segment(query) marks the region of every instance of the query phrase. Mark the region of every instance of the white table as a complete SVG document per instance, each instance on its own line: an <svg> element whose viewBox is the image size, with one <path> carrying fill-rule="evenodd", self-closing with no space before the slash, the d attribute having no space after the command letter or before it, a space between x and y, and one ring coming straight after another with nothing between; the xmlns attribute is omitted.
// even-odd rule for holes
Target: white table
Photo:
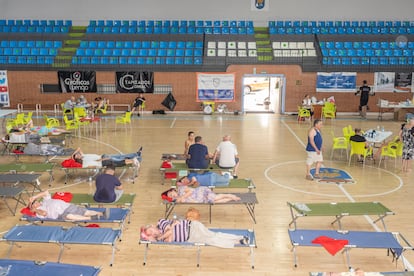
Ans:
<svg viewBox="0 0 414 276"><path fill-rule="evenodd" d="M364 136L369 143L375 143L373 144L382 143L391 136L392 136L393 133L390 131L382 131L370 129L366 131L365 130ZM372 137L371 134L374 134ZM375 133L372 132L376 131L375 132Z"/></svg>
<svg viewBox="0 0 414 276"><path fill-rule="evenodd" d="M414 105L411 101L410 104L407 104L407 102L403 102L390 104L384 104L381 101L381 103L376 105L379 107L378 120L382 120L383 116L383 112L384 113L386 109L392 109L394 110L394 114L398 109L414 109Z"/></svg>

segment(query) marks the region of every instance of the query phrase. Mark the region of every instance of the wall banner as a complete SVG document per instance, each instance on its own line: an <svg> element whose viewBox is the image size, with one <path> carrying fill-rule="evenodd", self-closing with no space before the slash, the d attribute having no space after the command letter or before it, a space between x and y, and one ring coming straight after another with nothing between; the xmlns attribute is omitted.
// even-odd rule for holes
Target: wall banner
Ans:
<svg viewBox="0 0 414 276"><path fill-rule="evenodd" d="M0 104L5 107L10 107L10 102L9 95L8 84L7 71L3 70L0 70Z"/></svg>
<svg viewBox="0 0 414 276"><path fill-rule="evenodd" d="M197 101L234 101L235 81L235 73L218 73L220 74L212 73L197 73Z"/></svg>
<svg viewBox="0 0 414 276"><path fill-rule="evenodd" d="M374 91L377 92L394 92L395 72L376 72L374 75Z"/></svg>
<svg viewBox="0 0 414 276"><path fill-rule="evenodd" d="M60 91L64 93L78 93L93 92L97 92L96 77L96 71L58 71L58 75L59 85Z"/></svg>
<svg viewBox="0 0 414 276"><path fill-rule="evenodd" d="M329 73L321 72L317 72L317 77L316 92L354 92L355 94L356 88L356 72L333 72Z"/></svg>
<svg viewBox="0 0 414 276"><path fill-rule="evenodd" d="M396 74L395 72L394 91L395 92L411 92L412 80L412 73L410 72L397 72Z"/></svg>
<svg viewBox="0 0 414 276"><path fill-rule="evenodd" d="M154 93L154 76L153 72L116 72L116 91L119 93Z"/></svg>

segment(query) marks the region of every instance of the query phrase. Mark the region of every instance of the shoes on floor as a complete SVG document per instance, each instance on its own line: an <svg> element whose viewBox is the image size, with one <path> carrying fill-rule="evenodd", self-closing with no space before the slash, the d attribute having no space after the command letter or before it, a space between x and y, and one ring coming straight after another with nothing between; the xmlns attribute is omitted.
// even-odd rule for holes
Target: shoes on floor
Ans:
<svg viewBox="0 0 414 276"><path fill-rule="evenodd" d="M237 179L239 177L237 175L233 175L233 179Z"/></svg>
<svg viewBox="0 0 414 276"><path fill-rule="evenodd" d="M137 154L140 155L141 155L143 148L142 146L138 149Z"/></svg>
<svg viewBox="0 0 414 276"><path fill-rule="evenodd" d="M311 176L313 175L306 175L305 179L308 180L312 181L315 179Z"/></svg>
<svg viewBox="0 0 414 276"><path fill-rule="evenodd" d="M320 175L318 174L314 174L313 177L315 179L321 179Z"/></svg>
<svg viewBox="0 0 414 276"><path fill-rule="evenodd" d="M136 158L134 158L132 159L135 167L140 167L140 163L138 159Z"/></svg>
<svg viewBox="0 0 414 276"><path fill-rule="evenodd" d="M246 236L244 236L243 239L240 240L240 244L245 245L249 245L249 238Z"/></svg>

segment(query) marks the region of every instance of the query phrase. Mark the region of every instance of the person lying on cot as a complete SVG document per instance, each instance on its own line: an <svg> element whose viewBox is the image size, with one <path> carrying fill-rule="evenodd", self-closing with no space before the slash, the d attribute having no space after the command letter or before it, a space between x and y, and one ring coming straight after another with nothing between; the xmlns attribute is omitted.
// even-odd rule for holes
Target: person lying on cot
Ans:
<svg viewBox="0 0 414 276"><path fill-rule="evenodd" d="M203 186L228 186L229 184L230 178L230 174L226 173L222 175L212 172L205 172L203 173L189 173L188 175L181 178L177 181L177 185L180 186L190 186L194 187Z"/></svg>
<svg viewBox="0 0 414 276"><path fill-rule="evenodd" d="M71 157L76 163L82 164L82 167L86 168L91 167L105 167L107 166L122 167L126 165L133 165L139 167L142 160L142 147L136 152L127 154L105 154L101 155L93 154L84 154L80 148L75 150Z"/></svg>
<svg viewBox="0 0 414 276"><path fill-rule="evenodd" d="M247 236L243 236L211 231L200 222L196 220L191 221L189 220L179 220L159 219L157 226L153 225L148 225L141 227L141 239L154 242L158 241L169 242L180 242L201 243L222 248L232 248L236 245L240 244L245 245L249 245L249 239Z"/></svg>
<svg viewBox="0 0 414 276"><path fill-rule="evenodd" d="M210 188L202 186L196 188L192 188L187 186L180 186L177 188L172 188L162 193L161 196L162 198L171 202L184 203L224 203L232 201L238 201L241 199L237 196L232 194L217 194L213 192Z"/></svg>
<svg viewBox="0 0 414 276"><path fill-rule="evenodd" d="M37 217L46 219L55 219L77 221L92 220L96 220L102 217L106 217L105 211L104 213L86 209L85 207L75 205L64 201L59 199L52 199L50 194L48 190L47 190L29 198L29 203L28 207L31 212L35 213Z"/></svg>

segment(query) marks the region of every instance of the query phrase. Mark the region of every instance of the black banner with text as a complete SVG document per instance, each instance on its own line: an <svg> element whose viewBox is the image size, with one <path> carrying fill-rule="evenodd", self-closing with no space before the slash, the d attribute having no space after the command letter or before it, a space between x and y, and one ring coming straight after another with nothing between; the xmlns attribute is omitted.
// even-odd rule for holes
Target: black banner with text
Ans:
<svg viewBox="0 0 414 276"><path fill-rule="evenodd" d="M60 91L64 93L78 93L93 92L97 92L96 77L96 71L58 71L58 76Z"/></svg>
<svg viewBox="0 0 414 276"><path fill-rule="evenodd" d="M116 72L116 91L119 93L154 93L154 76L153 72Z"/></svg>

